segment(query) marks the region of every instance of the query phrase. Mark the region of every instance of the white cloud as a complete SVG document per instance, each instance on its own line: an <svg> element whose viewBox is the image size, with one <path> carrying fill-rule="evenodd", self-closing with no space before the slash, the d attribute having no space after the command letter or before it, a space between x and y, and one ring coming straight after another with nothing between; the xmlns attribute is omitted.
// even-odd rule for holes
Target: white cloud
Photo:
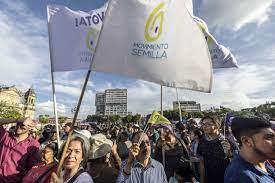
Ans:
<svg viewBox="0 0 275 183"><path fill-rule="evenodd" d="M48 47L46 18L42 19L37 18L32 11L25 6L22 1L13 1L5 0L0 2L5 5L0 10L0 55L1 59L0 76L0 83L8 85L16 85L23 91L33 84L38 94L37 110L36 115L43 114L53 114L50 73L50 65ZM275 55L274 53L275 47L271 45L265 45L265 52L257 54L253 53L244 56L242 52L237 56L240 61L240 69L225 69L215 72L212 94L208 94L183 90L179 90L179 96L180 100L194 100L202 104L204 109L213 106L224 105L236 109L254 106L268 101L275 100L275 93L270 91L275 89L274 66ZM272 0L202 0L201 14L211 28L226 28L238 30L250 23L254 23L264 26L263 22L268 22L272 5ZM85 93L79 114L79 117L84 118L89 114L95 113L95 93L103 91L108 88L128 88L128 109L134 113L138 113L147 114L160 109L160 86L149 82L132 80L126 84L122 80L117 81L115 76L111 81L103 81L102 77L94 81L89 81L88 87ZM58 114L63 115L72 116L71 109L77 105L78 100L85 77L85 72L64 72L55 74L56 89L58 108ZM176 100L175 89L163 87L163 104L164 109L172 109L172 102ZM253 47L254 48L258 45L252 42L255 36L262 34L255 34L256 30L247 30L246 44L240 47ZM243 60L255 59L252 55L257 55L257 63L246 65L241 64ZM257 39L257 43L269 38L262 36L262 39ZM272 62L265 66L259 64L264 64L266 59ZM233 50L239 47L232 43L231 46ZM236 32L236 37L240 36L240 32Z"/></svg>
<svg viewBox="0 0 275 183"><path fill-rule="evenodd" d="M44 101L46 102L37 103L36 106L36 111L40 111L39 112L39 114L36 112L36 115L42 114L48 114L53 116L53 102L51 101ZM66 112L66 106L63 104L58 104L57 107L58 114L62 115L63 113L63 116Z"/></svg>
<svg viewBox="0 0 275 183"><path fill-rule="evenodd" d="M269 19L269 15L273 1L274 0L241 0L243 1L237 0L193 0L196 1L200 1L198 8L199 16L205 20L208 23L209 27L226 28L233 28L234 30L238 30L248 23L252 23L254 22L260 25L267 21Z"/></svg>
<svg viewBox="0 0 275 183"><path fill-rule="evenodd" d="M263 92L272 85L275 81L271 74L275 72L275 68L274 67L250 65L244 65L237 69L223 69L214 74L213 90L210 94L184 90L179 90L179 100L194 100L202 104L203 109L209 108L213 106L217 106L223 105L237 110L243 108L252 107L269 101L274 100L275 96L259 96L261 95L254 96L255 94ZM146 114L151 112L154 110L160 110L160 86L144 81L137 81L132 87L128 88L129 108L130 111ZM163 87L163 109L172 109L172 102L176 100L176 92L174 88ZM264 74L271 75L267 78Z"/></svg>
<svg viewBox="0 0 275 183"><path fill-rule="evenodd" d="M42 36L43 26L46 30L46 21L36 18L26 7L21 1L3 1L5 8L0 10L0 35L1 39L0 48L1 65L0 72L0 82L4 84L28 85L32 85L35 81L35 80L39 75L49 71L49 66L48 51L48 43L47 38Z"/></svg>

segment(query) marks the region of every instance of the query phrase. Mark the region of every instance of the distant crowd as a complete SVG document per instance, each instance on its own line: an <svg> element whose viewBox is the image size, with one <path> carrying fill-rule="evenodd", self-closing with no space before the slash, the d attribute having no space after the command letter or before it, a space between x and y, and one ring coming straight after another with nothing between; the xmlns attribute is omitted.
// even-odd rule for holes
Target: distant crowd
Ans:
<svg viewBox="0 0 275 183"><path fill-rule="evenodd" d="M72 127L72 123L66 123L57 135L56 126L48 124L44 126L42 133L38 135L33 133L35 123L29 118L16 120L10 119L0 119L0 183L93 183L178 183L275 183L275 140L274 121L261 118L253 118L235 117L228 126L222 128L223 120L214 115L204 116L198 123L193 119L169 125L160 125L156 126L143 124L111 125L93 124L82 129L78 127ZM65 159L62 163L60 175L56 173L63 151ZM57 139L60 135L61 147L58 147ZM14 122L14 126L8 129L6 125ZM68 148L64 145L67 139L69 143ZM67 138L72 130L73 136Z"/></svg>

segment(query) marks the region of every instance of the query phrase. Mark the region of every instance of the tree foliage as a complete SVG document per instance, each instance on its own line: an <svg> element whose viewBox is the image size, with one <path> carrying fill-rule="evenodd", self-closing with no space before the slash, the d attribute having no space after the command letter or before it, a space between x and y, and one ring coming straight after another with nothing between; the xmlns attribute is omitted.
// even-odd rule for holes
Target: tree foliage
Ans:
<svg viewBox="0 0 275 183"><path fill-rule="evenodd" d="M45 124L47 124L49 121L49 115L39 115L39 122Z"/></svg>
<svg viewBox="0 0 275 183"><path fill-rule="evenodd" d="M7 107L5 102L2 102L1 100L0 105L0 118L12 118L16 119L17 118L21 118L23 117L20 112L16 109L12 107Z"/></svg>

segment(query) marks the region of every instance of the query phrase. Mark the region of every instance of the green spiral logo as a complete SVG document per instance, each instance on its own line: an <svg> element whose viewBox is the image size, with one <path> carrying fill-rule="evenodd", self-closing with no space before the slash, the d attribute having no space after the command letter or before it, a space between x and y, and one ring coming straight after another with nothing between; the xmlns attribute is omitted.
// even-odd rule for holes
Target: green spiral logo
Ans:
<svg viewBox="0 0 275 183"><path fill-rule="evenodd" d="M164 3L162 2L151 12L146 22L146 24L144 32L145 39L150 42L153 42L157 40L160 36L162 32L163 23L164 19L164 13L165 12L161 11L164 6Z"/></svg>
<svg viewBox="0 0 275 183"><path fill-rule="evenodd" d="M99 31L93 28L90 28L87 34L86 39L86 45L89 50L93 52L95 51L96 46L98 39Z"/></svg>

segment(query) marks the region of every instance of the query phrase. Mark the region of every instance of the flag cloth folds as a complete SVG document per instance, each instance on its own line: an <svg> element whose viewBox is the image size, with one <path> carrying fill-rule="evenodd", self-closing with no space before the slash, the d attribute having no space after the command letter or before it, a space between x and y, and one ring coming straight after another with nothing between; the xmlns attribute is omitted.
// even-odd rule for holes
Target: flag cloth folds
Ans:
<svg viewBox="0 0 275 183"><path fill-rule="evenodd" d="M233 55L227 48L222 45L219 44L214 37L210 34L206 23L201 19L195 16L193 16L194 20L196 21L198 25L201 29L205 36L208 46L212 61L212 64L213 68L227 68L238 67L237 64L236 58Z"/></svg>
<svg viewBox="0 0 275 183"><path fill-rule="evenodd" d="M165 86L183 88L197 91L210 92L212 84L212 68L210 54L204 37L201 31L185 8L185 2L181 0L156 0L152 1L140 0L110 0L108 9L104 20L103 27L98 43L92 66L93 71L104 72L122 75L157 83Z"/></svg>
<svg viewBox="0 0 275 183"><path fill-rule="evenodd" d="M57 5L47 5L48 24L48 28L50 48L52 71L69 71L83 69L89 69L90 64L92 60L99 33L101 29L102 23L105 13L107 7L107 3L99 9L92 10L89 12L78 11L74 11L65 6Z"/></svg>
<svg viewBox="0 0 275 183"><path fill-rule="evenodd" d="M153 112L150 117L147 123L149 124L156 125L171 125L171 122L166 118L162 115L157 112L158 111L153 111Z"/></svg>
<svg viewBox="0 0 275 183"><path fill-rule="evenodd" d="M226 113L225 120L224 119L225 126L231 126L232 121L234 117L234 115L230 113Z"/></svg>

